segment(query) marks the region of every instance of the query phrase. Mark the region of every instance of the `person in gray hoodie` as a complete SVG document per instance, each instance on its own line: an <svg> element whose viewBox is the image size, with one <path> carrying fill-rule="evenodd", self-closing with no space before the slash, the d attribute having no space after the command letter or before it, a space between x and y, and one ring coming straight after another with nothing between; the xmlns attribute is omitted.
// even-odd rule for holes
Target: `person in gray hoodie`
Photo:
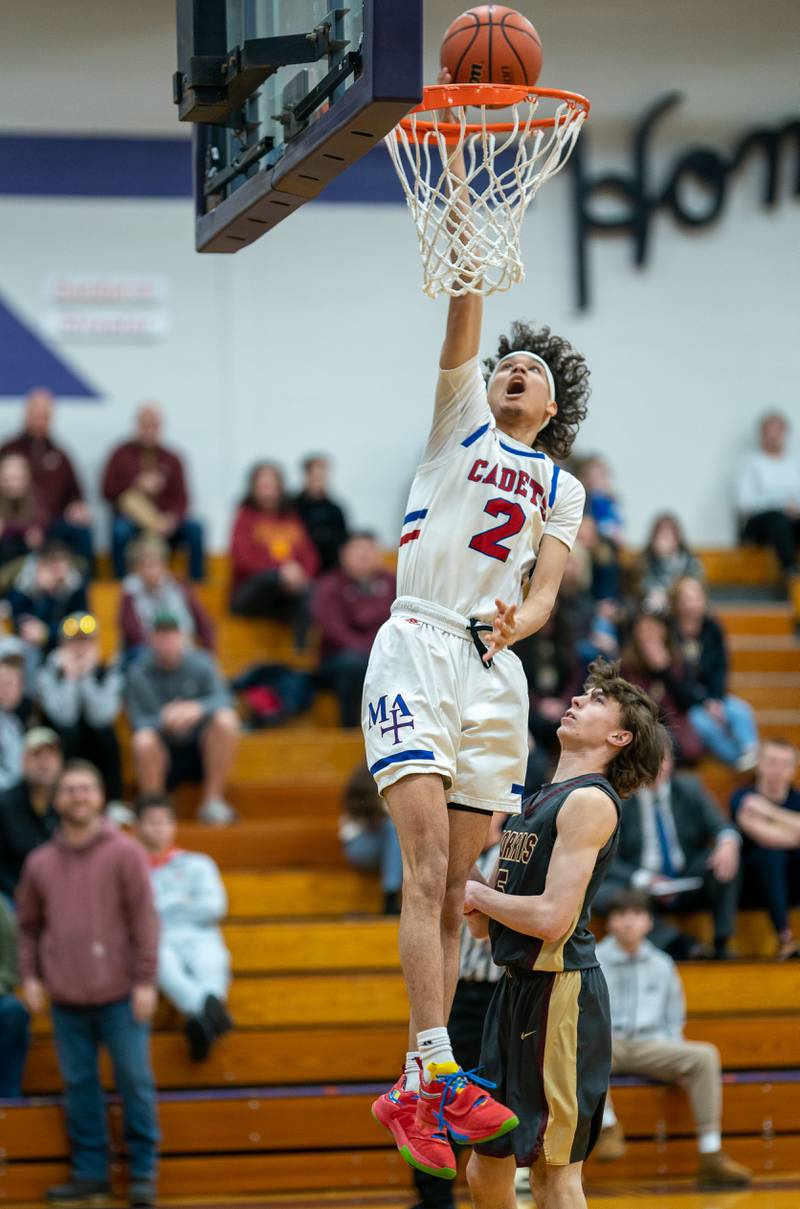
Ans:
<svg viewBox="0 0 800 1209"><path fill-rule="evenodd" d="M60 737L66 758L83 758L94 764L101 773L110 802L117 805L122 795L120 748L114 726L123 704L123 679L121 671L114 663L106 664L101 661L98 626L94 616L85 612L76 612L67 616L59 627L58 645L47 657L36 678L36 697L48 723Z"/></svg>
<svg viewBox="0 0 800 1209"><path fill-rule="evenodd" d="M227 912L227 896L216 863L206 854L186 851L176 846L176 816L167 796L155 794L141 799L138 804L138 835L149 855L151 883L160 924L158 979L160 992L185 1016L185 1029L192 1061L203 1061L208 1057L214 1041L233 1027L226 1006L230 977L230 956L219 927Z"/></svg>
<svg viewBox="0 0 800 1209"><path fill-rule="evenodd" d="M597 955L608 985L612 1024L612 1073L644 1077L685 1086L695 1120L699 1153L698 1182L702 1188L746 1187L751 1181L751 1172L722 1152L720 1131L722 1099L720 1054L711 1043L687 1041L684 1037L685 1007L683 987L675 962L646 938L654 924L649 896L642 890L621 891L611 903L607 922L610 934L597 946ZM625 1135L608 1096L601 1135L595 1153L599 1162L621 1158L625 1152Z"/></svg>

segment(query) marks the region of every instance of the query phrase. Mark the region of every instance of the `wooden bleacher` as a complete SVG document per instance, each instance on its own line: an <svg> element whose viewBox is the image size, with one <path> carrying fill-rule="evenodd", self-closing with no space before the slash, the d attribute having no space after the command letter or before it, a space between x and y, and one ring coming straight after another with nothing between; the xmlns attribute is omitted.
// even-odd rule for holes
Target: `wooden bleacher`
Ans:
<svg viewBox="0 0 800 1209"><path fill-rule="evenodd" d="M394 1079L405 1044L406 1001L396 948L396 920L379 918L380 894L375 879L352 872L343 862L336 831L343 784L362 755L360 734L338 730L331 700L325 698L295 726L243 736L230 795L243 819L226 830L207 829L192 821L197 791L180 791L181 845L210 852L222 867L231 905L226 931L236 973L230 1002L237 1029L219 1043L207 1064L191 1064L176 1014L162 1005L156 1022L153 1051L164 1135L161 1192L170 1196L408 1187L409 1171L368 1113L374 1090ZM800 963L772 963L774 939L764 913L750 912L741 915L733 947L745 961L683 966L689 1012L688 1037L718 1044L726 1073L724 1126L729 1153L766 1176L800 1169ZM732 642L733 690L752 702L763 732L800 740L800 652L792 607L767 600L741 604L742 589L768 590L777 577L774 562L762 551L708 551L703 562ZM65 1176L67 1149L58 1097L60 1082L48 1019L36 1019L23 1103L0 1103L0 1202L39 1199L45 1186ZM615 1089L615 1105L631 1142L625 1160L603 1167L590 1162L587 1177L598 1186L641 1175L685 1176L694 1171L696 1156L686 1100L677 1089L627 1082ZM250 662L275 659L310 667L314 652L297 657L284 628L226 617L225 561L214 559L211 580L200 592L216 623L223 667L231 675ZM118 587L102 581L91 592L109 648L114 645ZM741 778L710 761L699 771L723 806ZM119 1106L110 1102L114 1146L121 1147ZM708 920L696 918L687 925L700 938L707 939ZM736 599L724 599L726 587L737 588ZM110 1088L109 1064L103 1061L104 1082Z"/></svg>

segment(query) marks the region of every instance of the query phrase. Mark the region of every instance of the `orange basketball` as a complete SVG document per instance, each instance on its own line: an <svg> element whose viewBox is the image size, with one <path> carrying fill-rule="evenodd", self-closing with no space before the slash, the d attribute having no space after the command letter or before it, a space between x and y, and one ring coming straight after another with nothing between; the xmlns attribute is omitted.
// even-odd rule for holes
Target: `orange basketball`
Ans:
<svg viewBox="0 0 800 1209"><path fill-rule="evenodd" d="M498 4L488 4L469 9L452 23L445 34L441 48L441 65L447 68L454 83L463 84L489 83L515 85L535 85L540 74L542 62L542 48L539 36L531 22L516 10Z"/></svg>

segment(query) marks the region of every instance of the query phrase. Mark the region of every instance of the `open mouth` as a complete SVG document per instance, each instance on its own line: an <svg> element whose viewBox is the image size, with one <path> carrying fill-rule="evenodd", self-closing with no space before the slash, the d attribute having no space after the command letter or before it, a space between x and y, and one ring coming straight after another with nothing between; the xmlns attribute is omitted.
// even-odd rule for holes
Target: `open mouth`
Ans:
<svg viewBox="0 0 800 1209"><path fill-rule="evenodd" d="M562 723L568 720L575 720L575 714L570 708L563 716L561 720Z"/></svg>
<svg viewBox="0 0 800 1209"><path fill-rule="evenodd" d="M506 394L509 396L518 396L525 392L525 381L521 378L515 378L510 381L507 387Z"/></svg>

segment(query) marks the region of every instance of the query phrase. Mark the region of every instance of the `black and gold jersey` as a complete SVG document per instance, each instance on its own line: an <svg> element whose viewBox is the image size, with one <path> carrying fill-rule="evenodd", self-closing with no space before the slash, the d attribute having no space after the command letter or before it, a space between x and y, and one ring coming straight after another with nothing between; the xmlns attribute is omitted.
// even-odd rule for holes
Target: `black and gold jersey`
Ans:
<svg viewBox="0 0 800 1209"><path fill-rule="evenodd" d="M559 811L571 793L580 788L599 787L613 800L617 811L617 825L611 837L600 851L582 903L568 929L557 941L547 942L539 938L519 933L495 921L490 921L490 935L493 959L498 965L520 967L530 970L556 972L587 969L597 965L594 937L588 927L592 902L617 847L619 828L620 799L606 778L594 773L547 785L525 803L521 814L511 818L502 836L496 888L507 894L533 896L543 894L552 853L557 839L557 822Z"/></svg>

